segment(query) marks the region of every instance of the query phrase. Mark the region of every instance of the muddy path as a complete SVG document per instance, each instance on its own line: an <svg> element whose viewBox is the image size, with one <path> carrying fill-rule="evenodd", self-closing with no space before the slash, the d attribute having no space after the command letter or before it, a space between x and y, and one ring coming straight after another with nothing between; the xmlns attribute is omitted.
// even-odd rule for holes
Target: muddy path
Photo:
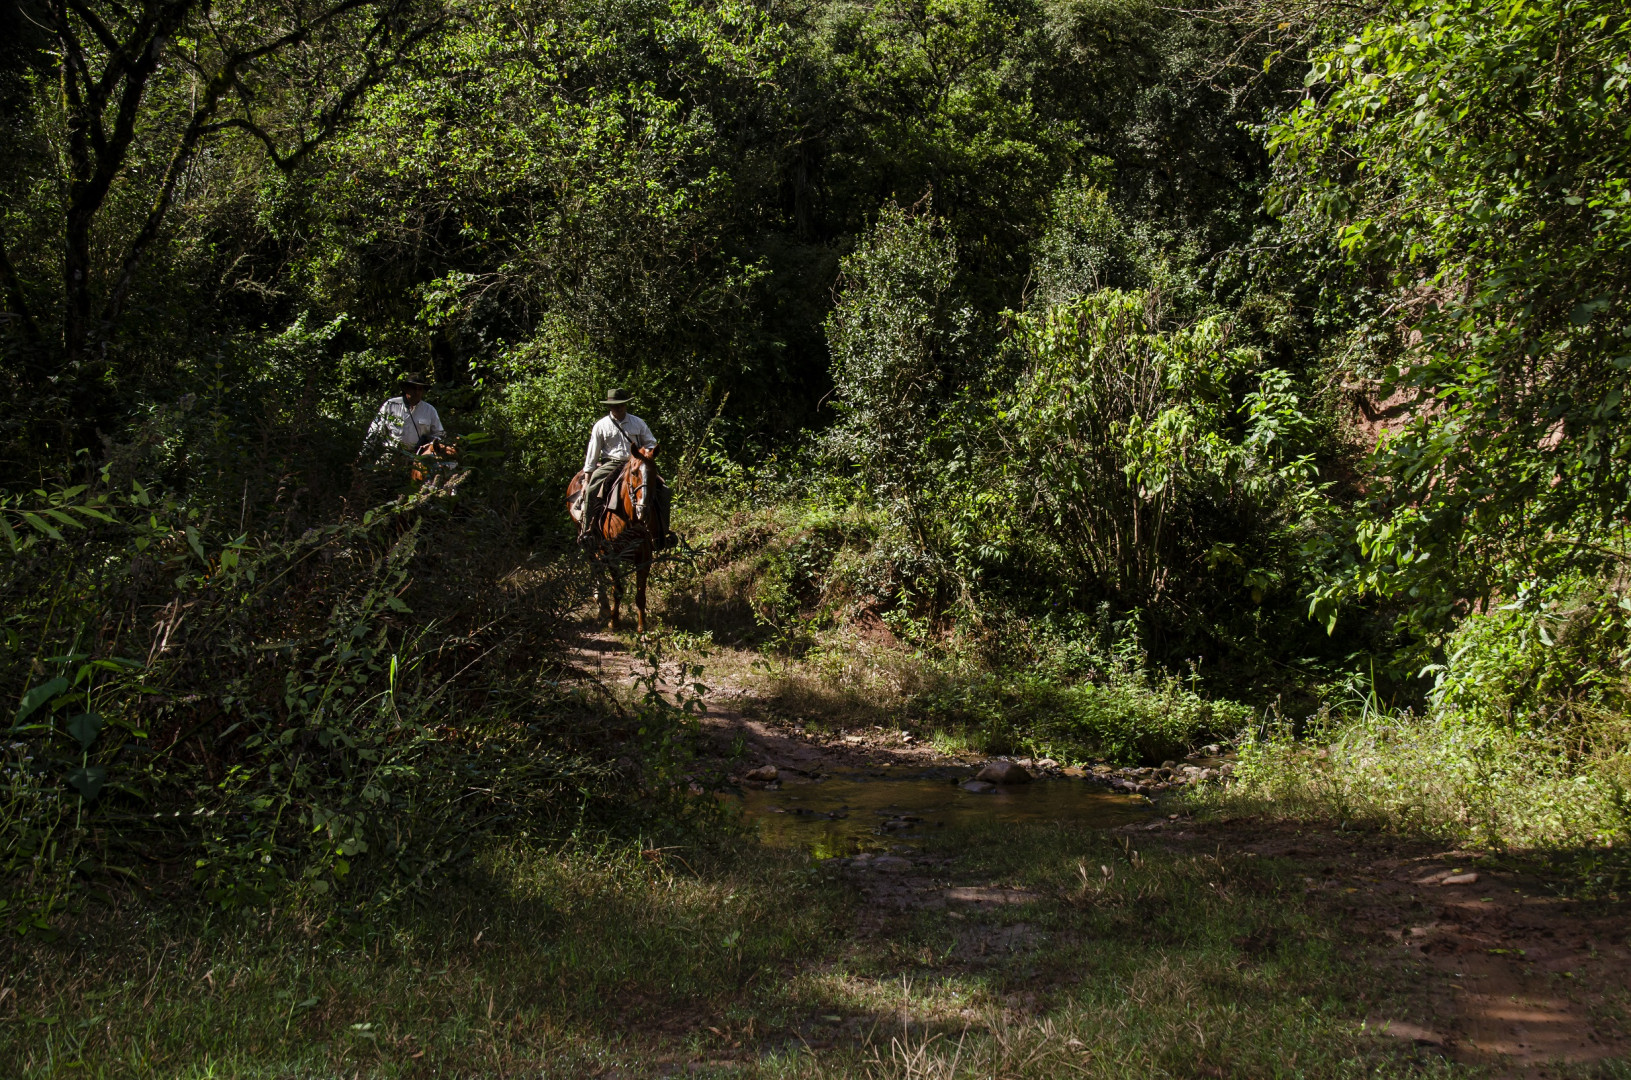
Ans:
<svg viewBox="0 0 1631 1080"><path fill-rule="evenodd" d="M1494 867L1477 854L1389 836L1345 830L1328 823L1198 819L1183 808L1174 793L1140 785L1150 776L1118 773L1084 778L1149 793L1139 819L1105 829L1131 850L1170 852L1175 857L1221 855L1291 865L1302 883L1301 901L1337 930L1348 958L1379 970L1408 1005L1365 1017L1364 1024L1423 1056L1483 1067L1500 1076L1549 1077L1558 1066L1584 1068L1630 1055L1631 903L1566 899L1550 882ZM855 771L976 770L984 761L942 753L906 732L874 725L850 730L778 717L764 709L753 684L724 678L707 688L703 729L739 784L772 788ZM1048 898L1008 877L961 873L960 858L943 843L924 854L902 846L830 860L859 902L852 932L859 938L887 940L925 912L960 921L1045 903ZM586 630L571 656L581 675L611 685L632 683L638 666L620 637ZM1019 947L1007 939L1030 931L1006 918L982 930L965 921L966 949L981 954ZM1247 930L1236 941L1244 964L1275 950L1276 940ZM816 1030L814 1046L841 1034Z"/></svg>

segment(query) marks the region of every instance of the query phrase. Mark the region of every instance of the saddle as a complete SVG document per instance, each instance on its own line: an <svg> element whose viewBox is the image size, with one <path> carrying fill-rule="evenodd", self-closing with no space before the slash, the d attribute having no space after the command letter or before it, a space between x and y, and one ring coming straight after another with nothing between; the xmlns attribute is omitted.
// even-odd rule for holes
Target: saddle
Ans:
<svg viewBox="0 0 1631 1080"><path fill-rule="evenodd" d="M652 539L655 550L661 550L678 545L679 537L670 529L671 513L671 490L656 471L652 470L643 510L637 517L637 521L645 526ZM597 543L609 514L622 514L620 507L627 484L626 474L619 472L608 485L600 501L599 512L595 518L586 522L587 543ZM580 516L587 517L591 503L587 483L578 496Z"/></svg>

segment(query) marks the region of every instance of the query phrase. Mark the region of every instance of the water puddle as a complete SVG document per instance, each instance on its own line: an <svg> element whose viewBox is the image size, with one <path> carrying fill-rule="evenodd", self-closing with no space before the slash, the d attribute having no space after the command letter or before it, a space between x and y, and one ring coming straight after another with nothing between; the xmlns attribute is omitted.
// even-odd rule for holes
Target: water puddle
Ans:
<svg viewBox="0 0 1631 1080"><path fill-rule="evenodd" d="M783 784L779 790L747 790L740 799L745 818L755 826L762 841L770 846L806 849L819 858L843 857L866 851L887 851L911 844L936 831L989 823L1067 822L1107 828L1147 818L1152 812L1149 802L1076 779L1054 779L1003 787L985 795L968 792L956 785L972 775L969 769L915 769L842 774L810 782Z"/></svg>

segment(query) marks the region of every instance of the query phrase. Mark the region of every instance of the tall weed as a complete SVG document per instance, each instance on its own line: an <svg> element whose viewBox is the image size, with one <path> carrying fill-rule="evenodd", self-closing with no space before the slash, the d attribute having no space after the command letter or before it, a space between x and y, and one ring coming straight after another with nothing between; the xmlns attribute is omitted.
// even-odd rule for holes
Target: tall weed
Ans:
<svg viewBox="0 0 1631 1080"><path fill-rule="evenodd" d="M363 513L287 535L281 521L233 537L212 526L210 511L141 486L99 486L92 516L46 494L14 509L15 546L0 564L0 592L9 602L0 684L18 705L8 740L0 849L14 886L0 913L13 928L45 928L82 884L105 890L133 880L154 887L153 862L164 889L191 888L221 908L290 904L318 920L355 917L427 888L498 830L561 834L618 821L684 818L691 802L677 796L682 763L670 746L684 710L654 694L628 706L563 687L550 653L585 584L569 562L535 560L514 540L527 530L470 472L400 490Z"/></svg>

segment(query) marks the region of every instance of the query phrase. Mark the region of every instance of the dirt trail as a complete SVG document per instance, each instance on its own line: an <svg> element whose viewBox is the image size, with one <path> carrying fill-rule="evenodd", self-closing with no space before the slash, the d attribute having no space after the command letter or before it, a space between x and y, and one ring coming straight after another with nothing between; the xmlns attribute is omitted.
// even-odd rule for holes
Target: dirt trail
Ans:
<svg viewBox="0 0 1631 1080"><path fill-rule="evenodd" d="M1559 897L1541 880L1474 867L1474 854L1313 823L1291 824L1250 820L1207 822L1176 816L1120 828L1144 846L1159 845L1180 851L1229 851L1302 864L1307 902L1326 907L1358 948L1376 950L1420 1004L1416 1018L1371 1016L1372 1027L1458 1062L1492 1067L1498 1076L1543 1077L1557 1064L1582 1065L1631 1055L1631 1033L1624 1025L1625 989L1631 981L1631 903L1580 903ZM912 739L907 733L882 729L817 733L796 724L754 718L755 691L725 682L707 689L704 728L724 754L734 743L742 748L739 772L768 764L810 776L879 766L967 764ZM867 902L856 932L887 923L889 910L1001 906L1035 899L1023 892L995 887L951 887L947 860L884 860L869 867L858 859L847 874ZM572 653L582 674L609 684L632 682L637 661L614 635L588 631ZM1244 950L1273 945L1247 941Z"/></svg>
<svg viewBox="0 0 1631 1080"><path fill-rule="evenodd" d="M747 715L757 698L755 691L727 680L716 681L705 676L703 729L723 757L739 738L742 746L741 770L770 764L813 775L888 765L934 766L959 763L956 759L897 731L876 728L834 733L808 731L796 724L759 719ZM631 684L644 670L619 637L599 629L585 629L568 655L576 672L610 686ZM676 664L664 663L659 687L669 692L678 682Z"/></svg>

